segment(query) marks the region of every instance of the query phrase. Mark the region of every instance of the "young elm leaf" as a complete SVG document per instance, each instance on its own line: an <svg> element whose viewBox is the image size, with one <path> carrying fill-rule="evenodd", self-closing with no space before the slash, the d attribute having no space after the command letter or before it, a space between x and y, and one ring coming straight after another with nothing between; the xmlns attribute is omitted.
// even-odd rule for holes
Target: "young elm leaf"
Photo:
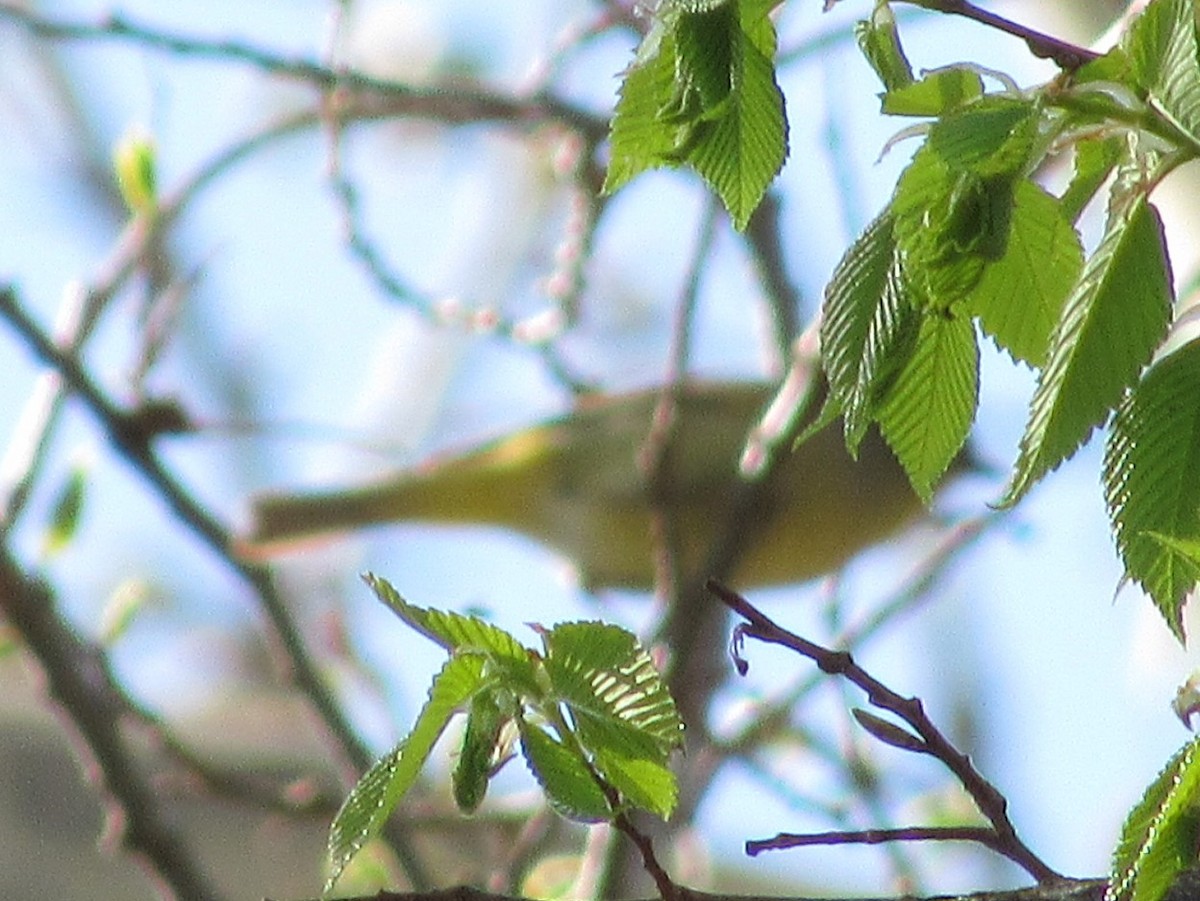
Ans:
<svg viewBox="0 0 1200 901"><path fill-rule="evenodd" d="M1007 508L1018 502L1038 480L1067 460L1110 414L1146 364L1166 332L1173 299L1172 279L1161 219L1144 194L1133 190L1114 198L1104 236L1086 264L1051 336L1047 360L1039 375L1016 465L1000 505Z"/></svg>
<svg viewBox="0 0 1200 901"><path fill-rule="evenodd" d="M496 674L501 674L510 687L523 689L537 695L536 669L530 651L508 632L478 618L442 610L421 608L408 603L388 581L368 572L362 578L381 601L413 629L452 653L470 652L482 655Z"/></svg>
<svg viewBox="0 0 1200 901"><path fill-rule="evenodd" d="M1122 403L1114 419L1106 447L1103 470L1106 499L1116 543L1128 576L1145 589L1177 638L1183 642L1183 606L1200 573L1195 556L1186 551L1200 539L1200 484L1195 476L1200 467L1200 376L1200 339L1192 339L1156 362Z"/></svg>
<svg viewBox="0 0 1200 901"><path fill-rule="evenodd" d="M889 115L925 117L937 117L976 101L983 96L983 83L979 73L964 67L952 66L925 74L920 80L889 89L882 99L882 112Z"/></svg>
<svg viewBox="0 0 1200 901"><path fill-rule="evenodd" d="M501 709L495 691L481 691L471 699L458 760L452 774L452 784L455 801L460 811L467 814L473 813L483 800L493 770L500 737L508 718Z"/></svg>
<svg viewBox="0 0 1200 901"><path fill-rule="evenodd" d="M877 3L870 19L858 22L855 27L855 34L860 50L889 93L899 90L913 83L914 78L911 66L901 45L894 15L888 3Z"/></svg>
<svg viewBox="0 0 1200 901"><path fill-rule="evenodd" d="M1195 737L1175 754L1127 817L1114 853L1105 901L1161 901L1179 874L1196 863L1200 821L1197 808L1200 803L1200 737Z"/></svg>
<svg viewBox="0 0 1200 901"><path fill-rule="evenodd" d="M601 822L611 820L613 811L592 770L580 756L539 727L519 717L517 721L523 755L529 768L555 810L568 819L583 822Z"/></svg>
<svg viewBox="0 0 1200 901"><path fill-rule="evenodd" d="M558 624L543 635L546 646L545 668L555 697L568 707L583 742L593 751L604 746L618 753L649 757L665 762L671 752L683 744L683 725L667 687L648 654L629 631L599 621Z"/></svg>
<svg viewBox="0 0 1200 901"><path fill-rule="evenodd" d="M668 766L656 760L643 757L625 755L608 748L597 748L593 755L593 762L603 778L619 791L623 797L637 807L649 811L665 821L675 808L678 798L678 786L674 775Z"/></svg>
<svg viewBox="0 0 1200 901"><path fill-rule="evenodd" d="M484 686L484 657L474 654L460 654L450 658L435 678L426 701L409 735L390 752L375 763L359 781L344 802L331 824L327 846L328 877L322 893L327 897L348 864L368 842L378 834L403 796L415 782L421 769L453 714Z"/></svg>
<svg viewBox="0 0 1200 901"><path fill-rule="evenodd" d="M53 506L50 523L43 537L42 548L44 554L50 556L59 552L69 545L77 531L85 499L89 472L86 465L78 464L73 467L59 490Z"/></svg>

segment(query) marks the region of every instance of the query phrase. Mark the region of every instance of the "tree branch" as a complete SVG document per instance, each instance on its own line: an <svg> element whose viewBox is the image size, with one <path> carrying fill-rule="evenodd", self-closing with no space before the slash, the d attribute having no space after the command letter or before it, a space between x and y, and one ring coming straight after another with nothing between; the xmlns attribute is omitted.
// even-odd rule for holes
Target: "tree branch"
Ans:
<svg viewBox="0 0 1200 901"><path fill-rule="evenodd" d="M0 543L0 611L21 636L46 675L48 693L61 708L82 741L75 743L84 758L85 770L91 774L105 801L107 824L118 831L120 843L149 867L165 896L190 901L213 901L220 896L188 851L184 840L163 815L154 790L133 764L134 755L120 731L125 705L103 654L78 638L59 618L54 599L47 587L24 574L5 546Z"/></svg>
<svg viewBox="0 0 1200 901"><path fill-rule="evenodd" d="M1099 53L1043 33L980 8L967 0L900 0L926 9L967 18L1023 40L1033 55L1039 58L1051 60L1063 70L1072 71L1099 57Z"/></svg>
<svg viewBox="0 0 1200 901"><path fill-rule="evenodd" d="M0 288L0 317L6 319L38 359L58 372L98 422L111 445L142 476L176 516L250 586L289 662L291 680L316 708L346 758L345 779L350 785L373 764L374 755L354 730L310 654L298 626L276 588L269 571L240 560L231 552L228 531L186 491L167 469L150 445L155 436L139 426L139 418L120 411L97 387L72 356L59 349L21 307L11 286ZM400 818L392 817L387 828L388 839L413 884L419 888L431 884Z"/></svg>
<svg viewBox="0 0 1200 901"><path fill-rule="evenodd" d="M1040 883L1056 883L1065 878L1052 869L1019 838L1007 812L1007 800L974 766L967 755L959 751L930 720L918 698L905 698L886 686L859 666L849 653L830 650L782 628L742 597L713 579L706 586L723 602L746 621L735 629L733 643L735 662L739 672L745 674L749 665L740 652L745 636L786 647L810 659L826 674L842 676L865 692L873 705L896 715L915 732L904 748L932 756L949 769L972 798L980 811L991 825L996 840L985 844L1021 866ZM900 746L899 740L887 742Z"/></svg>
<svg viewBox="0 0 1200 901"><path fill-rule="evenodd" d="M1022 889L924 897L843 899L845 901L1103 901L1107 883L1103 880L1079 880L1067 879L1057 883L1040 885ZM384 891L368 896L341 899L343 901L525 901L518 897L491 893L463 886L426 893L399 893ZM719 894L697 891L683 887L678 887L677 901L828 901L809 897L781 897Z"/></svg>

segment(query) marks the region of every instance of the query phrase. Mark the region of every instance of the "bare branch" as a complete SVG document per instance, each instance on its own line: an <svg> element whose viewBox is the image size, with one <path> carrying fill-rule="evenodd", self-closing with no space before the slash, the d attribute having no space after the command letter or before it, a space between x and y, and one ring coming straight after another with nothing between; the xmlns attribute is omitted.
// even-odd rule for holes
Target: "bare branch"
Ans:
<svg viewBox="0 0 1200 901"><path fill-rule="evenodd" d="M95 418L112 446L149 484L181 522L233 569L254 593L291 667L290 678L312 703L334 737L346 760L343 769L345 782L352 785L374 760L374 755L351 726L343 709L322 677L318 665L309 652L298 625L277 590L268 570L242 561L231 552L228 532L170 473L150 444L154 436L138 427L138 418L122 412L102 393L73 357L59 349L21 307L12 288L0 289L0 314L41 361L55 370ZM429 885L428 878L399 818L389 820L388 837L414 885Z"/></svg>
<svg viewBox="0 0 1200 901"><path fill-rule="evenodd" d="M1102 880L1068 880L1062 882L1014 890L976 893L961 895L898 899L845 899L845 901L1102 901L1107 884ZM461 886L427 893L398 893L385 891L359 898L347 898L342 901L523 901L516 897L491 893ZM702 892L680 887L677 896L678 901L825 901L808 897L778 897L722 894Z"/></svg>
<svg viewBox="0 0 1200 901"><path fill-rule="evenodd" d="M906 828L836 831L819 833L799 834L782 833L771 839L746 842L746 854L756 856L763 851L778 850L800 847L854 844L866 844L870 845L911 841L966 841L981 844L1003 854L1003 849L996 846L999 840L994 830L984 827L904 827Z"/></svg>
<svg viewBox="0 0 1200 901"><path fill-rule="evenodd" d="M77 637L58 616L55 600L46 586L25 575L6 547L0 543L0 611L20 634L46 675L49 694L62 709L82 741L76 744L85 756L85 769L95 774L94 780L106 799L108 826L116 828L120 843L148 866L165 897L184 901L213 901L220 896L191 856L182 838L164 817L152 786L133 764L134 754L120 731L125 705L103 654Z"/></svg>
<svg viewBox="0 0 1200 901"><path fill-rule="evenodd" d="M1063 70L1072 71L1099 57L1099 53L1040 32L980 8L965 0L901 0L927 9L968 18L1023 40L1033 55L1039 58L1051 60Z"/></svg>
<svg viewBox="0 0 1200 901"><path fill-rule="evenodd" d="M929 718L919 698L905 698L886 686L859 666L849 653L828 649L784 629L735 592L711 579L706 585L718 598L747 621L734 630L734 651L740 673L745 672L748 665L739 652L745 636L786 647L810 659L826 674L842 676L866 693L871 704L894 714L911 727L924 743L923 752L932 755L951 771L971 797L994 831L997 840L987 845L1015 862L1041 883L1053 883L1065 878L1051 868L1020 839L1007 813L1007 800L974 766L967 755L959 751Z"/></svg>

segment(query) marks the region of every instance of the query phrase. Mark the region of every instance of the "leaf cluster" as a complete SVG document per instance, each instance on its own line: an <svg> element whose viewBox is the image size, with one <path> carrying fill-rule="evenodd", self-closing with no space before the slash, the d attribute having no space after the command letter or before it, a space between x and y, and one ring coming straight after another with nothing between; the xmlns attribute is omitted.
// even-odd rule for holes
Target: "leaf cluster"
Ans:
<svg viewBox="0 0 1200 901"><path fill-rule="evenodd" d="M1006 77L962 63L914 76L887 0L877 0L871 17L857 26L858 45L883 84L882 112L926 120L904 133L925 135L885 209L846 252L826 289L821 330L823 360L832 390L818 428L843 417L847 446L855 453L868 428L876 424L926 501L965 443L977 409L981 334L1039 374L1003 506L1012 506L1081 447L1098 427L1110 426L1103 480L1116 542L1128 577L1144 588L1181 641L1183 604L1200 571L1189 546L1200 540L1200 490L1189 476L1200 450L1193 408L1184 402L1200 362L1187 346L1156 356L1168 332L1174 300L1170 258L1151 192L1166 174L1200 154L1200 69L1194 0L1155 0L1109 53L1038 88L1020 91ZM663 0L624 80L613 123L607 190L614 191L647 167L688 165L721 196L736 226L743 227L786 158L786 117L775 74L772 0ZM1086 254L1077 223L1090 205L1105 207L1105 224L1094 249ZM1045 172L1059 159L1070 159L1071 177L1056 195L1043 186Z"/></svg>
<svg viewBox="0 0 1200 901"><path fill-rule="evenodd" d="M1163 176L1200 153L1200 57L1194 0L1156 0L1110 53L1037 90L986 92L979 72L964 64L913 78L884 2L859 30L860 45L885 86L884 112L929 117L923 144L899 179L890 203L844 256L827 289L821 338L832 391L824 421L841 414L851 449L875 422L924 497L965 442L978 403L978 333L1038 373L1027 421L1002 505L1016 504L1038 481L1073 455L1097 428L1109 426L1102 478L1113 530L1127 575L1147 591L1175 635L1183 642L1182 605L1200 577L1200 485L1194 475L1200 462L1200 344L1182 317L1172 330L1173 278L1161 221L1150 195ZM1200 850L1199 779L1194 741L1175 757L1128 818L1117 850L1107 897L1112 901L1159 901ZM1093 251L1086 253L1076 224L1089 205L1104 202L1105 225ZM1070 156L1072 177L1057 196L1042 186L1041 175L1055 158Z"/></svg>
<svg viewBox="0 0 1200 901"><path fill-rule="evenodd" d="M665 818L674 810L677 794L676 779L667 765L671 753L682 746L683 726L668 690L649 656L629 631L597 622L564 623L540 631L543 647L540 651L524 646L509 633L477 618L409 605L386 580L368 574L364 579L378 597L409 626L444 648L450 657L434 679L425 702L408 736L369 769L347 797L330 828L326 896L352 859L376 835L415 782L439 738L456 715L465 716L466 722L452 780L454 798L461 812L473 813L483 800L490 780L507 760L519 753L556 811L571 819L586 822L610 821L632 806Z"/></svg>
<svg viewBox="0 0 1200 901"><path fill-rule="evenodd" d="M1102 478L1112 529L1127 577L1146 591L1177 638L1184 642L1183 604L1200 580L1200 343L1193 316L1177 315L1169 251L1152 192L1168 173L1200 156L1200 4L1195 0L1152 0L1105 55L1078 54L1078 65L1039 87L1021 90L1005 76L964 63L914 75L888 1L876 0L872 15L855 30L860 50L883 84L882 113L922 119L900 137L924 136L886 206L844 254L826 289L821 322L822 359L830 387L824 411L807 435L841 418L848 448L855 453L868 429L877 426L926 501L967 440L978 405L980 340L983 336L1038 375L1018 453L1000 506L1013 506L1103 427L1108 431ZM768 0L664 0L624 82L612 129L612 155L606 187L610 192L652 166L690 165L714 188L741 229L786 158L786 118L773 67L774 37ZM1110 901L1158 901L1200 851L1200 786L1194 741L1176 756L1130 816L1113 862ZM1103 209L1103 226L1090 252L1078 224L1092 206ZM1049 190L1047 174L1062 160L1071 172L1058 191Z"/></svg>
<svg viewBox="0 0 1200 901"><path fill-rule="evenodd" d="M775 77L776 30L768 15L778 0L663 0L622 84L611 130L611 156L604 190L611 193L642 172L655 167L687 165L696 171L721 198L738 228L743 229L787 157L787 129L783 96Z"/></svg>

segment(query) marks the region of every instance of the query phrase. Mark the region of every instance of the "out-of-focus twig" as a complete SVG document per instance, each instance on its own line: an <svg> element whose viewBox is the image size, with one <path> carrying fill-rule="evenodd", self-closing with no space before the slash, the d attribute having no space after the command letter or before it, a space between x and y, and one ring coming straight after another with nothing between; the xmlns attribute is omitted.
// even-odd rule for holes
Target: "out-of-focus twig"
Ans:
<svg viewBox="0 0 1200 901"><path fill-rule="evenodd" d="M161 198L154 217L132 217L88 283L72 282L66 290L54 343L66 354L77 353L89 337L104 309L135 274L152 247L157 246L195 196L223 173L257 151L298 130L312 126L316 117L306 113L275 123L226 148L171 193ZM0 536L10 532L22 511L31 486L35 483L59 417L66 391L60 373L51 368L40 377L22 413L14 438L0 463Z"/></svg>
<svg viewBox="0 0 1200 901"><path fill-rule="evenodd" d="M744 236L769 310L777 375L788 359L792 343L800 332L801 293L787 270L781 220L781 202L777 191L768 191L750 219Z"/></svg>
<svg viewBox="0 0 1200 901"><path fill-rule="evenodd" d="M81 741L76 744L105 801L107 829L113 831L121 844L149 867L165 897L191 901L214 901L220 896L191 855L185 842L163 815L152 786L138 770L132 750L121 733L122 696L101 652L79 640L58 615L55 600L47 586L26 575L0 542L0 611L18 632L44 672L49 695L63 709Z"/></svg>
<svg viewBox="0 0 1200 901"><path fill-rule="evenodd" d="M345 758L344 777L351 784L373 763L374 755L354 730L336 697L324 681L295 620L278 591L268 570L242 561L231 552L228 532L168 470L152 447L153 436L138 427L138 419L121 411L103 394L73 356L59 349L22 308L12 288L0 289L0 317L7 321L40 361L56 370L97 421L111 445L147 482L169 509L205 544L230 566L254 592L291 669L289 675L299 689L308 697L331 732ZM429 885L428 877L400 819L393 817L389 822L387 836L412 883L419 887Z"/></svg>
<svg viewBox="0 0 1200 901"><path fill-rule="evenodd" d="M309 59L279 55L252 44L234 40L208 40L161 30L120 15L109 15L95 23L52 18L7 0L0 2L0 22L7 20L39 36L59 40L88 40L125 41L181 57L193 57L244 64L273 75L299 80L326 91L343 89L386 103L392 114L448 122L479 122L538 123L557 121L598 141L607 133L607 119L548 94L524 99L478 86L442 85L423 87L407 85L349 69L335 70Z"/></svg>

